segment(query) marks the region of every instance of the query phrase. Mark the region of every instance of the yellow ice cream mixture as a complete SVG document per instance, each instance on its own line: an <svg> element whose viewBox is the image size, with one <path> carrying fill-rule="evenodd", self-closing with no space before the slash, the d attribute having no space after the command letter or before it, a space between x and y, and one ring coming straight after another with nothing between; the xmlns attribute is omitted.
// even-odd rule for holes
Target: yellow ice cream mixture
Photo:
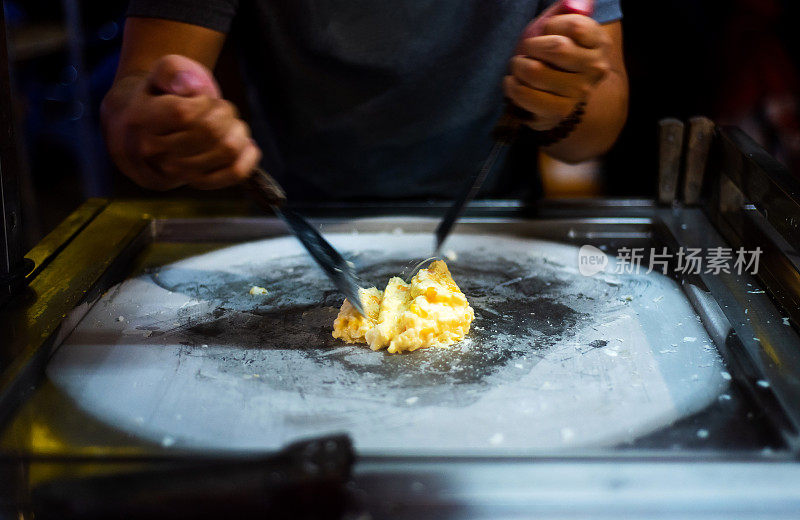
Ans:
<svg viewBox="0 0 800 520"><path fill-rule="evenodd" d="M362 316L345 300L334 323L333 337L340 338L348 343L366 342L373 351L386 347L390 354L430 347L445 347L463 339L468 332L474 316L474 311L452 277L444 261L433 261L427 269L420 270L408 284L398 277L392 278L384 291L374 288L361 290L360 297L367 316Z"/></svg>

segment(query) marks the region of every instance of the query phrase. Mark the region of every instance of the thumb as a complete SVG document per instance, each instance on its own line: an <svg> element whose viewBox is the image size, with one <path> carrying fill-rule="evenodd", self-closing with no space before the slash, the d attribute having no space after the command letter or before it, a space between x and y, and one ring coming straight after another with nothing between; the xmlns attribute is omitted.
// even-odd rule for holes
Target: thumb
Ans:
<svg viewBox="0 0 800 520"><path fill-rule="evenodd" d="M221 98L221 92L210 70L200 63L184 56L176 55L168 55L159 59L154 65L148 77L148 86L151 92L157 95L162 94L170 94L185 97L204 95L213 98Z"/></svg>

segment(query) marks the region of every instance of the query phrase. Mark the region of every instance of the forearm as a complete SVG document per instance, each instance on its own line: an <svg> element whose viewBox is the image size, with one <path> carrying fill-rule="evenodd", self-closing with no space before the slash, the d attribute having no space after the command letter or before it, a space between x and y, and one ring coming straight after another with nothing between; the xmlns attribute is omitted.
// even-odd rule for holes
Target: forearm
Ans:
<svg viewBox="0 0 800 520"><path fill-rule="evenodd" d="M595 88L588 97L584 115L581 122L571 134L563 140L543 149L549 155L559 160L569 163L581 162L601 155L608 151L616 140L626 120L628 107L628 83L627 76L624 70L612 70L606 76Z"/></svg>

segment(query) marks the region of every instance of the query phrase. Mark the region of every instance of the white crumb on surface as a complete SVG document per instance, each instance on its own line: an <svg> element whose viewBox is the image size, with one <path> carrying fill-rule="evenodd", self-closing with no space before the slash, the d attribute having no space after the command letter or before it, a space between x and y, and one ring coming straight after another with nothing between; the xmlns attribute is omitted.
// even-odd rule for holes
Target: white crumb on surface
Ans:
<svg viewBox="0 0 800 520"><path fill-rule="evenodd" d="M496 433L489 439L489 443L492 445L498 445L504 442L504 435L501 433Z"/></svg>
<svg viewBox="0 0 800 520"><path fill-rule="evenodd" d="M409 405L412 405L418 402L419 398L415 396L413 397L408 398L404 401Z"/></svg>
<svg viewBox="0 0 800 520"><path fill-rule="evenodd" d="M693 337L687 336L683 338L684 343L685 342L694 342L698 339L695 337Z"/></svg>

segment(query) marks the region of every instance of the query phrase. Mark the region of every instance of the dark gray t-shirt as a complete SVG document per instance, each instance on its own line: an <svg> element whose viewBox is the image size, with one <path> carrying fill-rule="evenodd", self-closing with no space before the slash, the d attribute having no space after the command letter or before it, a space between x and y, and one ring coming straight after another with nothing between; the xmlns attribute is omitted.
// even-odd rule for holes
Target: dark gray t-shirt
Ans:
<svg viewBox="0 0 800 520"><path fill-rule="evenodd" d="M490 130L503 109L501 81L522 30L551 0L132 0L127 15L175 20L233 33L257 107L253 129L265 152L265 164L295 198L450 198L480 163L490 148ZM502 172L490 185L497 192L521 191L536 185L535 145L523 135L511 152ZM597 0L594 18L603 24L621 18L619 0Z"/></svg>

